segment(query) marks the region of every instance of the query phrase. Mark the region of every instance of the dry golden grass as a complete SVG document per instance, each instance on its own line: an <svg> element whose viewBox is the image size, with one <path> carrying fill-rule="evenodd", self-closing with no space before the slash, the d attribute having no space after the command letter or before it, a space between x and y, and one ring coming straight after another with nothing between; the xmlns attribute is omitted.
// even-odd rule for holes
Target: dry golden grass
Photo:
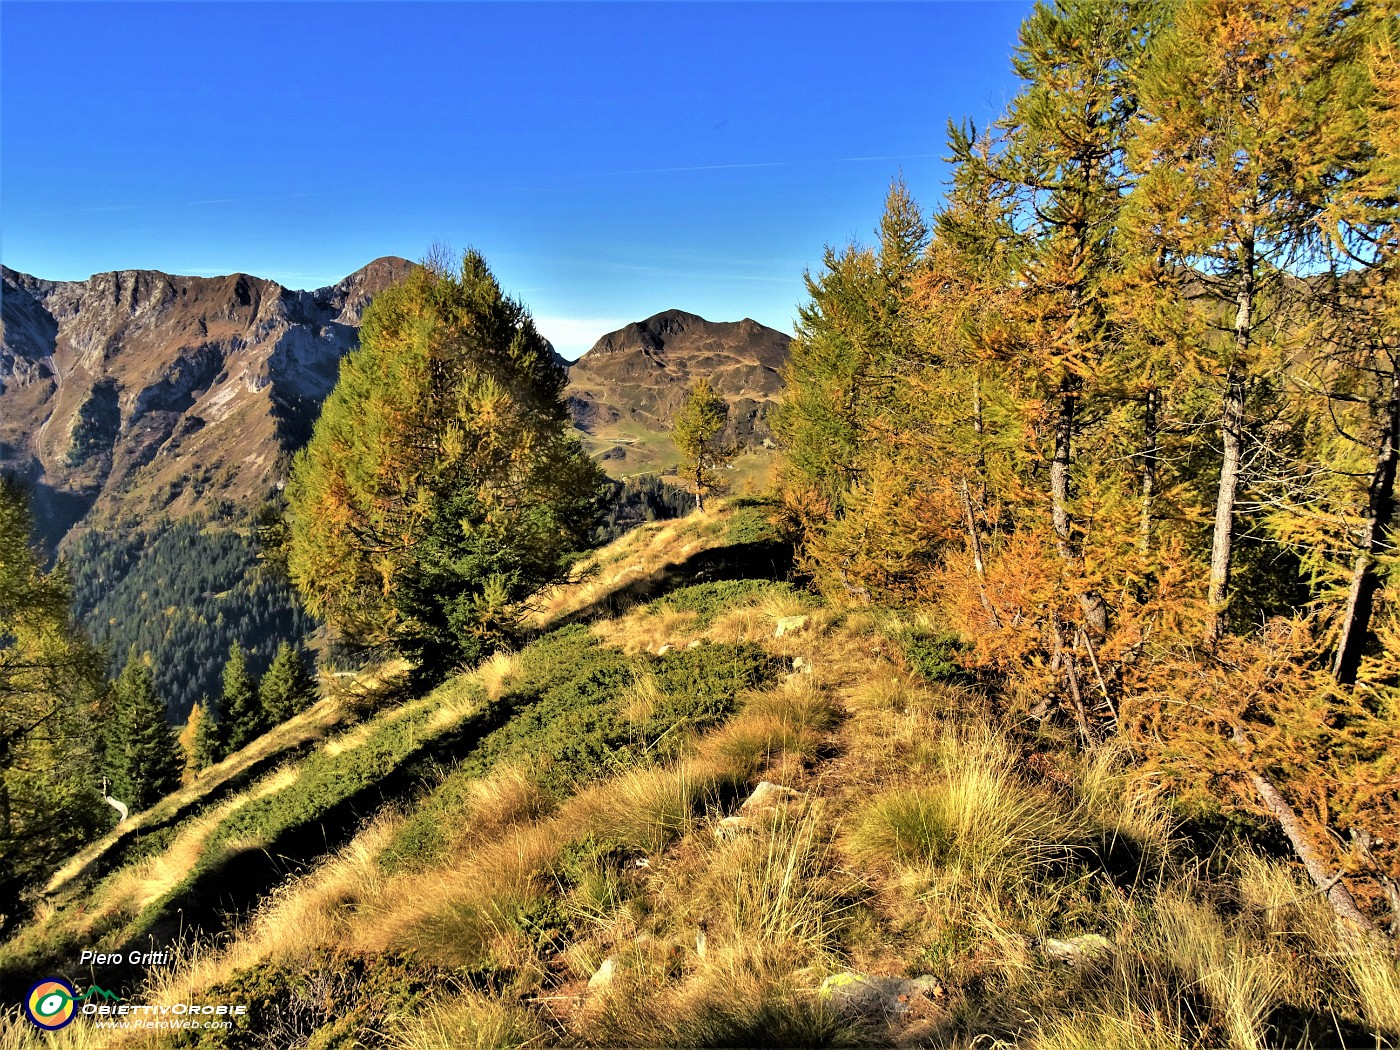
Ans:
<svg viewBox="0 0 1400 1050"><path fill-rule="evenodd" d="M1053 800L1028 788L1017 775L1020 757L995 730L946 731L935 739L937 778L898 784L877 796L858 814L850 842L852 852L876 862L890 858L916 874L937 868L952 874L959 883L1026 890L1044 864L1066 857L1069 847L1088 837L1081 814L1063 811Z"/></svg>
<svg viewBox="0 0 1400 1050"><path fill-rule="evenodd" d="M834 614L828 609L814 609L810 601L787 592L765 594L757 601L721 614L706 635L715 641L736 643L750 641L767 643L769 648L783 655L806 651L814 637L824 632L834 619ZM800 615L807 616L807 623L800 629L779 639L774 637L779 619Z"/></svg>
<svg viewBox="0 0 1400 1050"><path fill-rule="evenodd" d="M1287 961L1255 940L1232 935L1213 908L1168 892L1154 902L1152 936L1170 966L1202 991L1219 1016L1233 1050L1254 1050L1265 1046L1264 1021L1279 1002L1287 980Z"/></svg>
<svg viewBox="0 0 1400 1050"><path fill-rule="evenodd" d="M296 769L290 766L282 768L258 782L253 788L230 799L210 812L182 825L180 833L166 850L120 870L97 899L101 904L136 915L147 905L165 894L192 871L204 851L207 838L227 816L251 801L278 792L296 780Z"/></svg>
<svg viewBox="0 0 1400 1050"><path fill-rule="evenodd" d="M546 1037L547 1030L536 1015L518 1003L505 1001L477 992L466 992L453 998L435 1003L422 1013L407 1020L400 1029L387 1034L387 1044L397 1050L511 1050L538 1044Z"/></svg>
<svg viewBox="0 0 1400 1050"><path fill-rule="evenodd" d="M264 960L292 960L317 946L409 954L431 964L493 969L501 986L444 997L383 1035L398 1047L578 1045L830 1045L852 1040L956 1047L1025 1045L1052 1050L1151 1050L1305 1044L1268 1026L1291 1011L1322 1019L1326 1011L1392 1039L1400 1030L1400 970L1383 953L1351 950L1339 937L1323 901L1288 865L1243 853L1207 872L1188 862L1159 789L1111 746L1081 755L997 720L986 696L912 674L898 640L910 625L885 611L837 612L771 593L723 612L701 630L695 612L640 607L593 627L603 641L631 653L698 640L759 642L777 657L800 657L815 669L742 696L737 713L660 765L638 756L558 802L541 791L543 771L527 762L499 766L470 786L446 854L430 869L392 874L379 862L403 818L386 814L327 862L283 887L223 950L193 950L149 987L152 997L183 998ZM542 603L540 622L555 619L724 537L723 515L710 515L642 528L592 559L597 571ZM824 976L849 969L877 974L934 973L945 988L942 1000L922 1004L924 1028L844 1020L814 993ZM501 696L519 664L502 655L432 699L444 725ZM805 796L721 842L711 830L760 777L797 787ZM162 886L200 837L192 826L167 856L112 883L134 901ZM1104 954L1081 964L1055 960L1046 941L1093 932ZM654 683L643 675L623 698L626 717L645 721L660 699ZM572 998L606 956L619 966L610 989ZM801 630L775 639L775 621L790 614L809 617ZM355 747L365 734L351 730L333 745Z"/></svg>
<svg viewBox="0 0 1400 1050"><path fill-rule="evenodd" d="M1047 1027L1038 1032L1032 1043L1035 1050L1184 1050L1191 1046L1178 1023L1156 1011L1149 1012L1135 1008L1131 1002L1115 1004L1118 1009L1079 1011L1056 1019Z"/></svg>
<svg viewBox="0 0 1400 1050"><path fill-rule="evenodd" d="M350 931L370 917L365 906L382 898L387 880L376 859L391 840L403 818L393 812L378 817L344 847L307 874L275 891L225 948L215 949L195 943L183 944L173 966L151 969L145 994L153 1002L188 1001L209 987L228 980L237 972L264 962L293 960L317 948L342 945Z"/></svg>
<svg viewBox="0 0 1400 1050"><path fill-rule="evenodd" d="M548 807L549 799L541 787L538 771L519 764L498 765L493 771L471 784L466 823L474 838L486 838L513 824L534 820L542 816Z"/></svg>
<svg viewBox="0 0 1400 1050"><path fill-rule="evenodd" d="M477 672L488 699L493 702L502 696L511 678L517 673L519 664L517 655L509 652L502 652L493 655L481 664Z"/></svg>
<svg viewBox="0 0 1400 1050"><path fill-rule="evenodd" d="M697 552L724 544L728 518L720 509L706 514L694 514L678 519L641 525L606 548L591 555L578 566L571 581L547 591L536 599L528 617L534 626L549 626L638 580L648 578L669 567L681 564Z"/></svg>
<svg viewBox="0 0 1400 1050"><path fill-rule="evenodd" d="M98 1029L80 1019L55 1032L42 1032L35 1028L17 1007L0 1012L0 1050L40 1050L47 1047L56 1050L94 1050L114 1044L120 1034L107 1030Z"/></svg>
<svg viewBox="0 0 1400 1050"><path fill-rule="evenodd" d="M668 645L676 649L683 648L696 639L709 636L710 632L696 630L694 626L697 619L695 612L654 607L649 610L598 623L593 627L594 634L604 643L630 654L642 652L656 652Z"/></svg>

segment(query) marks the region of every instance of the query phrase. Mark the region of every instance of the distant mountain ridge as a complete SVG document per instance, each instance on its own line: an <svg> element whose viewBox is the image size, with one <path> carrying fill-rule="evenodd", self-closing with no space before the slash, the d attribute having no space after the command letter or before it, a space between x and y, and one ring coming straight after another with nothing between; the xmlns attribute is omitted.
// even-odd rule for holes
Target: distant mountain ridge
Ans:
<svg viewBox="0 0 1400 1050"><path fill-rule="evenodd" d="M791 337L747 318L736 322L712 322L694 314L672 308L603 336L570 369L569 400L578 427L595 437L617 427L668 432L675 411L693 382L708 375L715 390L729 402L729 437L742 444L758 444L770 435L766 418L784 386L779 371L788 354Z"/></svg>
<svg viewBox="0 0 1400 1050"><path fill-rule="evenodd" d="M284 456L305 441L320 405L336 381L340 359L356 344L361 316L372 296L407 275L413 264L399 257L383 257L329 287L301 292L245 273L204 279L135 269L97 274L85 281L50 281L0 267L0 468L21 475L35 487L36 515L45 538L54 543L76 524L192 512L222 498L245 504L267 495L281 479Z"/></svg>
<svg viewBox="0 0 1400 1050"><path fill-rule="evenodd" d="M408 275L415 264L393 255L375 260L333 285L306 292L242 273L219 277L180 276L142 269L99 273L83 281L50 281L0 266L0 468L31 483L40 533L50 546L94 528L140 528L162 519L209 511L222 501L249 510L284 482L288 457L306 441L322 402L336 383L340 359L357 345L360 320L373 296ZM569 370L568 403L591 448L615 469L656 466L656 456L632 463L644 445L667 447L671 418L693 380L705 375L730 404L729 438L744 445L760 445L768 436L767 415L780 393L789 337L754 321L714 322L681 310L667 310L601 337Z"/></svg>

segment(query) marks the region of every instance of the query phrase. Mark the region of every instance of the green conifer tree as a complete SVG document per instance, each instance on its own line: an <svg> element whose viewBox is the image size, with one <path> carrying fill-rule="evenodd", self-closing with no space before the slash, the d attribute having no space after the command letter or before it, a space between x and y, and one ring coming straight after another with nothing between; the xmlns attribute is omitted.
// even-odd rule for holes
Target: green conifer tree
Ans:
<svg viewBox="0 0 1400 1050"><path fill-rule="evenodd" d="M302 654L289 643L283 642L279 646L271 666L261 679L258 690L259 699L265 724L270 727L280 724L306 708L314 701L316 694L315 681L307 669Z"/></svg>
<svg viewBox="0 0 1400 1050"><path fill-rule="evenodd" d="M70 587L63 571L43 572L41 556L31 544L32 521L24 488L10 478L0 476L0 899L18 900L19 891L93 834L106 821L95 775L100 753L98 733L105 690L101 658L73 627L69 611Z"/></svg>
<svg viewBox="0 0 1400 1050"><path fill-rule="evenodd" d="M727 403L712 388L707 377L695 381L674 417L672 434L675 445L681 456L680 475L695 495L697 509L703 512L705 497L723 488L723 479L719 472L734 456L737 450L724 442L722 435L727 417Z"/></svg>
<svg viewBox="0 0 1400 1050"><path fill-rule="evenodd" d="M217 698L203 697L199 703L202 713L193 742L193 767L196 773L200 772L221 760L225 754L223 735L223 727L220 721L219 703Z"/></svg>
<svg viewBox="0 0 1400 1050"><path fill-rule="evenodd" d="M230 647L229 658L223 671L223 694L220 704L224 719L223 733L226 755L238 751L264 732L267 727L258 697L257 683L247 667L247 653L236 642Z"/></svg>
<svg viewBox="0 0 1400 1050"><path fill-rule="evenodd" d="M365 315L358 349L342 361L339 383L325 403L310 444L297 456L288 488L288 571L312 612L323 617L342 638L358 646L389 645L417 660L421 673L434 674L475 659L514 635L521 603L539 588L562 577L574 553L586 545L601 512L604 476L568 431L564 371L522 304L504 294L480 254L468 251L457 274L434 262L418 268L402 283L377 295Z"/></svg>
<svg viewBox="0 0 1400 1050"><path fill-rule="evenodd" d="M133 649L113 688L112 729L108 739L106 766L111 781L110 794L127 805L132 812L146 808L180 785L182 763L176 735L167 718L164 704L156 692L151 666Z"/></svg>

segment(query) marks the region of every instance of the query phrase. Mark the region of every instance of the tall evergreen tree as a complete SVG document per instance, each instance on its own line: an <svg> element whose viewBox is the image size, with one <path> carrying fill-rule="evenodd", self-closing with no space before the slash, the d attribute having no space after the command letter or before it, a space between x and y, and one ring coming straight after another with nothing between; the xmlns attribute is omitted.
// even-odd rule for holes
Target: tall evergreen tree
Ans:
<svg viewBox="0 0 1400 1050"><path fill-rule="evenodd" d="M689 390L673 421L672 438L681 458L680 475L695 495L697 510L704 511L705 497L721 489L724 481L718 472L733 458L736 449L724 443L722 434L727 418L727 404L711 387L709 380L706 376L696 381Z"/></svg>
<svg viewBox="0 0 1400 1050"><path fill-rule="evenodd" d="M226 753L223 735L223 727L219 719L219 704L217 698L204 697L198 704L202 712L193 741L192 754L192 765L196 774L220 761Z"/></svg>
<svg viewBox="0 0 1400 1050"><path fill-rule="evenodd" d="M223 673L223 693L220 703L223 719L223 738L225 753L230 754L240 750L267 729L258 694L257 684L248 667L246 652L236 642L231 645Z"/></svg>
<svg viewBox="0 0 1400 1050"><path fill-rule="evenodd" d="M377 295L365 315L358 349L343 360L338 384L325 403L310 444L297 457L288 487L289 573L311 609L348 640L361 646L390 645L418 660L425 673L474 660L513 634L521 604L536 589L561 577L575 552L585 545L602 509L603 474L568 433L564 371L522 304L504 294L480 254L468 251L455 275L436 263L417 268L403 283Z"/></svg>
<svg viewBox="0 0 1400 1050"><path fill-rule="evenodd" d="M306 708L314 701L316 694L315 680L307 669L303 655L289 643L283 642L279 646L273 662L259 683L258 692L264 722L270 727L280 724Z"/></svg>
<svg viewBox="0 0 1400 1050"><path fill-rule="evenodd" d="M103 808L93 773L100 756L97 739L104 693L101 658L74 628L69 612L70 590L63 571L45 572L31 541L32 522L25 490L16 481L0 475L0 900L16 900L21 889L102 826Z"/></svg>
<svg viewBox="0 0 1400 1050"><path fill-rule="evenodd" d="M1128 159L1140 178L1134 198L1138 225L1169 265L1187 271L1205 294L1196 296L1203 327L1216 333L1191 365L1213 380L1219 393L1218 433L1221 450L1214 502L1206 639L1214 644L1226 627L1237 531L1237 507L1251 434L1250 399L1269 392L1256 381L1277 373L1291 350L1278 339L1290 331L1288 306L1305 298L1306 285L1287 280L1315 247L1314 224L1348 128L1335 126L1331 103L1341 56L1337 28L1350 5L1341 0L1303 6L1268 0L1186 0L1175 10L1172 24L1154 36L1138 83L1141 117Z"/></svg>
<svg viewBox="0 0 1400 1050"><path fill-rule="evenodd" d="M872 465L868 461L881 415L886 409L896 369L907 371L913 355L913 326L905 308L910 286L928 242L928 228L902 179L891 186L878 230L879 249L849 245L841 251L827 247L821 273L804 275L810 301L799 307L797 334L783 368L785 397L773 417L773 429L783 451L778 483L783 500L799 532L800 555L817 578L859 592L864 586L851 581L853 560L861 555L843 550L848 543L831 535L832 526L845 517L849 494L866 482Z"/></svg>
<svg viewBox="0 0 1400 1050"><path fill-rule="evenodd" d="M182 766L181 754L176 735L167 719L164 705L155 689L152 670L148 662L133 649L123 670L113 686L112 726L107 745L106 766L111 782L110 794L126 804L132 812L148 807L179 786Z"/></svg>

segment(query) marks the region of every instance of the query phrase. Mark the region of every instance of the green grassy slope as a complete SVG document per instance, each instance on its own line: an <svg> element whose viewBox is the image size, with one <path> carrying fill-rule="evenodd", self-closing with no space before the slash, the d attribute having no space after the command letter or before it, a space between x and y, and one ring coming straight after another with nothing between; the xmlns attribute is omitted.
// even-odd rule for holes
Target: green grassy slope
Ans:
<svg viewBox="0 0 1400 1050"><path fill-rule="evenodd" d="M0 949L0 971L11 984L47 968L145 1002L239 1002L251 1009L231 1032L105 1033L79 1021L44 1045L287 1047L790 1046L889 1045L1141 1048L1393 1045L1400 1036L1400 972L1393 959L1346 940L1288 863L1258 845L1189 825L1121 753L1082 754L1053 728L1008 721L991 686L967 681L938 627L889 610L834 610L782 579L786 568L760 506L736 504L710 515L642 527L597 554L579 581L538 599L536 640L415 698L369 689L379 704L331 726L319 706L148 816L166 830L142 847L105 840L63 873L36 921ZM74 947L147 944L172 943L178 964L149 971L78 973L68 959ZM14 1019L0 1029L0 1048L35 1042ZM744 805L761 782L783 786L762 805Z"/></svg>

